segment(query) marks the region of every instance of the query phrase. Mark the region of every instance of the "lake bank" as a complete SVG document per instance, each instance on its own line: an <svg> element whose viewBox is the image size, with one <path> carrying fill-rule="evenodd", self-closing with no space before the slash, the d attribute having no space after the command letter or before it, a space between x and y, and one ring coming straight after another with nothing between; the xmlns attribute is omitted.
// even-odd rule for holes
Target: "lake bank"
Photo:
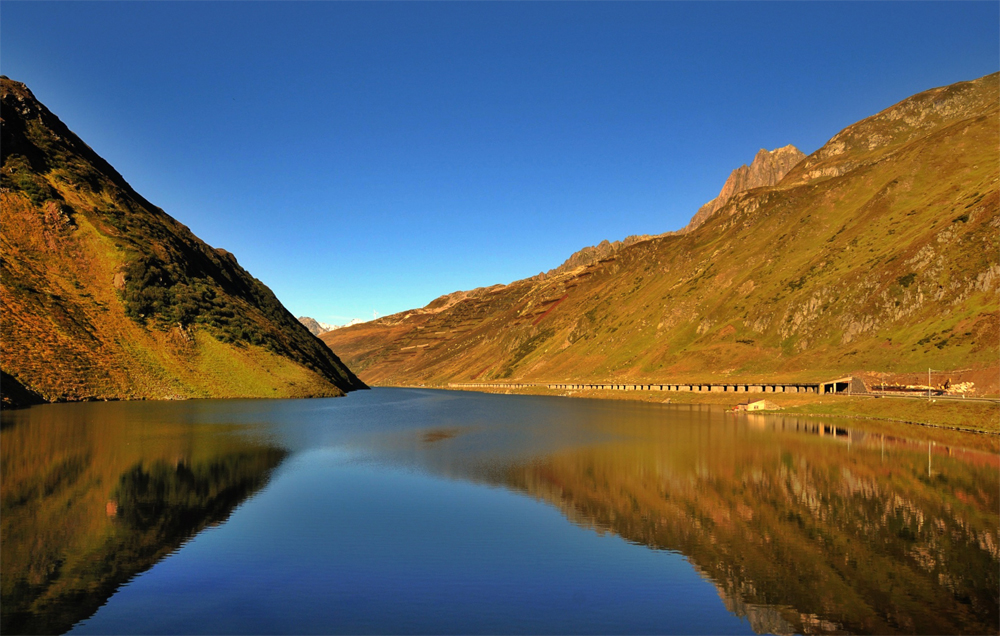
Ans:
<svg viewBox="0 0 1000 636"><path fill-rule="evenodd" d="M384 388L330 400L203 400L51 404L2 413L2 622L2 633L249 633L266 626L269 633L812 633L989 633L997 618L997 452L987 447L998 436L789 413L735 415L718 405L622 400L568 400L542 396Z"/></svg>
<svg viewBox="0 0 1000 636"><path fill-rule="evenodd" d="M742 401L765 399L778 405L778 413L791 415L832 416L855 419L861 422L868 422L867 426L922 427L947 431L988 434L991 439L987 446L1000 449L1000 403L971 400L900 398L799 393L771 393L761 394L743 393L632 391L573 390L549 389L543 386L522 386L518 388L479 388L474 390L497 394L547 395L568 397L678 404L733 406ZM448 390L471 390L449 386Z"/></svg>

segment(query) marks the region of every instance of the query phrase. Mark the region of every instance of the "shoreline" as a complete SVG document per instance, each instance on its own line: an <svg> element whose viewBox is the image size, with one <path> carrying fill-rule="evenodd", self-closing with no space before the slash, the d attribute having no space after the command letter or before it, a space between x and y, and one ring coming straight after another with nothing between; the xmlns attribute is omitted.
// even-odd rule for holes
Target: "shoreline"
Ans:
<svg viewBox="0 0 1000 636"><path fill-rule="evenodd" d="M813 394L805 393L745 393L689 392L578 390L549 389L543 386L495 387L480 387L391 385L398 388L418 388L516 395L534 395L676 404L697 404L733 407L738 400L766 399L777 404L779 409L755 411L756 415L795 415L830 418L839 418L909 427L918 426L923 429L985 436L994 441L1000 441L1000 404L993 401L976 400L900 398L892 399L868 395Z"/></svg>

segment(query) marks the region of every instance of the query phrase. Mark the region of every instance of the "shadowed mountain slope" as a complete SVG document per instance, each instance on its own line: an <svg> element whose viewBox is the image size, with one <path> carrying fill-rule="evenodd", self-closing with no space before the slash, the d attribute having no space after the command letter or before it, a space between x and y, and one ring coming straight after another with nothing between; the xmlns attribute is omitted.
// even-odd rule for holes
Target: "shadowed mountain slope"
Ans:
<svg viewBox="0 0 1000 636"><path fill-rule="evenodd" d="M321 338L366 379L375 384L441 384L477 380L707 380L728 376L802 380L859 370L908 371L995 366L1000 346L998 299L1000 233L998 189L1000 130L998 76L994 75L921 93L843 130L821 149L796 164L778 184L734 194L695 229L638 242L588 264L549 275L442 297L427 306L325 334Z"/></svg>
<svg viewBox="0 0 1000 636"><path fill-rule="evenodd" d="M2 166L0 184L3 229L1 266L0 365L4 373L4 406L18 404L20 395L39 395L46 400L125 399L179 397L256 397L333 396L364 386L349 369L287 311L268 288L241 268L232 254L206 245L184 226L137 194L117 172L77 137L22 84L0 78L2 104Z"/></svg>

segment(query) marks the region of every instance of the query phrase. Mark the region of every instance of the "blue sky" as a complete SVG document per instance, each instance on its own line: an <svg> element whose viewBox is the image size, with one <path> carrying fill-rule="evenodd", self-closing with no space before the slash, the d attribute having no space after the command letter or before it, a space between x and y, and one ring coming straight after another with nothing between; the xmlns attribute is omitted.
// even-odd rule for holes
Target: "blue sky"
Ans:
<svg viewBox="0 0 1000 636"><path fill-rule="evenodd" d="M212 245L230 250L296 314L336 323L422 306L440 294L524 278L555 267L583 245L683 227L701 204L714 197L731 170L751 160L758 149L794 144L809 154L844 127L920 91L1000 70L1000 3L710 3L624 3L12 2L0 3L0 72L27 84L39 98L143 194Z"/></svg>

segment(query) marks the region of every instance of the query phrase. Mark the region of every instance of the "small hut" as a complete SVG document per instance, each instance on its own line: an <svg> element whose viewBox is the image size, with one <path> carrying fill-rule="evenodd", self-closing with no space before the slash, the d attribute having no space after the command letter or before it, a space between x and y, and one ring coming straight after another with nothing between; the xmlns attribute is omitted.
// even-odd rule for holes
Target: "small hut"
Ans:
<svg viewBox="0 0 1000 636"><path fill-rule="evenodd" d="M768 400L759 400L757 401L740 403L736 406L735 410L739 412L749 412L763 410L778 410L780 407L775 403Z"/></svg>

